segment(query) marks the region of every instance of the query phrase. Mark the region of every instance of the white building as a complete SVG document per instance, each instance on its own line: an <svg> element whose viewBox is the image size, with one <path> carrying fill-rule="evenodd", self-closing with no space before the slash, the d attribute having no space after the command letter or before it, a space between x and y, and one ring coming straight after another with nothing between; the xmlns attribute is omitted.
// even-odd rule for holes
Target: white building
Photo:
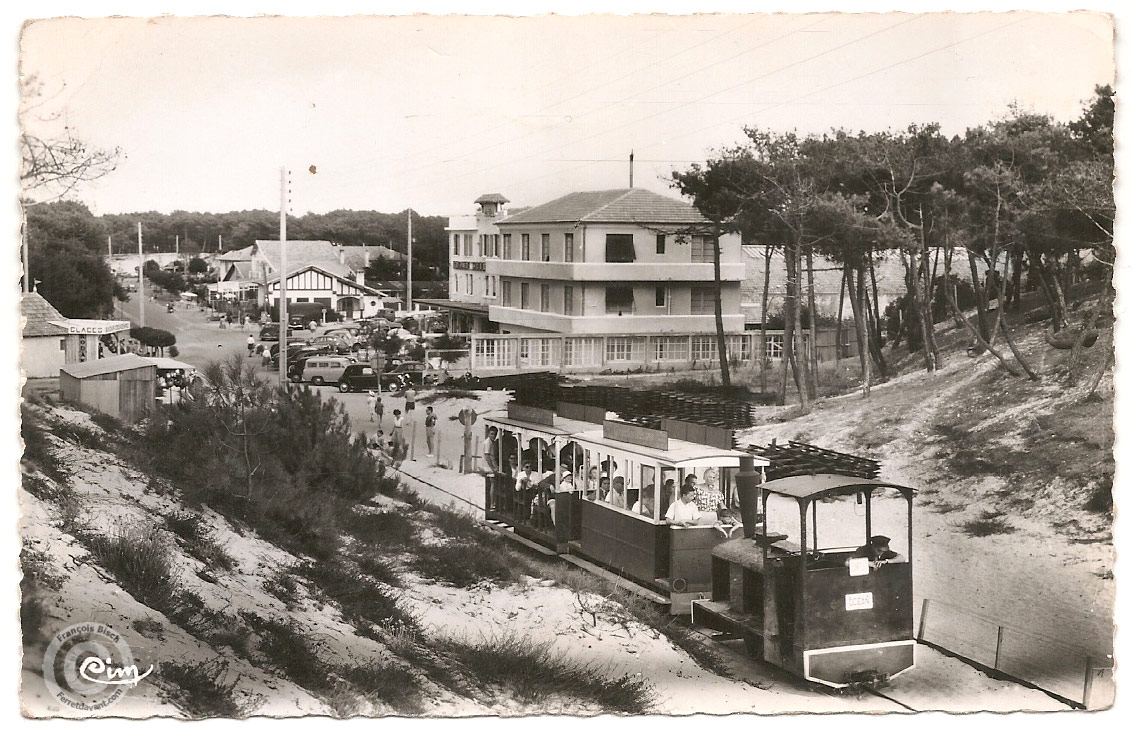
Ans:
<svg viewBox="0 0 1132 731"><path fill-rule="evenodd" d="M58 377L62 365L90 361L124 352L122 338L127 336L131 324L127 321L75 319L65 317L36 291L22 295L21 312L23 319L21 364L27 378Z"/></svg>

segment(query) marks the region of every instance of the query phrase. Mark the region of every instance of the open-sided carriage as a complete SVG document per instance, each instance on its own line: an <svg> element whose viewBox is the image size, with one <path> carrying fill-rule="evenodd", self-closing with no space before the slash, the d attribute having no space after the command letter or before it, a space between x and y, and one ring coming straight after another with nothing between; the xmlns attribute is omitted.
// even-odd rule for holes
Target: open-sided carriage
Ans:
<svg viewBox="0 0 1132 731"><path fill-rule="evenodd" d="M652 429L607 418L604 410L559 403L557 411L511 406L507 414L485 417L485 429L496 428L499 472L485 478L485 518L548 552L562 554L566 560L632 585L674 613L688 613L692 598L711 596L711 549L729 537L729 530L711 525L671 526L663 517L685 479L694 474L700 483L717 488L725 505L737 505L734 476L741 459L751 456L724 446L731 434L716 434L696 425L666 420L665 429ZM527 463L535 475L533 489L517 489L516 473Z"/></svg>

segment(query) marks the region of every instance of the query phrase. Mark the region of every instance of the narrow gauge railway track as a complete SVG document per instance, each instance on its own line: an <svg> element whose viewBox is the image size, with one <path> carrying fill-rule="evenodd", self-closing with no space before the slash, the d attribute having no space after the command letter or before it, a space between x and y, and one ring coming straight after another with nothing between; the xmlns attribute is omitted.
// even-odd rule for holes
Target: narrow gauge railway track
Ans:
<svg viewBox="0 0 1132 731"><path fill-rule="evenodd" d="M703 639L704 643L717 652L725 654L738 661L739 666L750 663L758 666L761 676L750 677L752 681L766 679L771 679L777 682L788 684L791 688L800 689L825 697L843 699L847 697L847 692L825 686L818 683L808 682L786 673L772 666L750 658L741 647L732 647L716 639L716 632L700 626L688 624L688 629ZM858 690L897 707L890 709L893 713L909 712L918 712L922 710L898 699L890 689L879 690L863 686Z"/></svg>

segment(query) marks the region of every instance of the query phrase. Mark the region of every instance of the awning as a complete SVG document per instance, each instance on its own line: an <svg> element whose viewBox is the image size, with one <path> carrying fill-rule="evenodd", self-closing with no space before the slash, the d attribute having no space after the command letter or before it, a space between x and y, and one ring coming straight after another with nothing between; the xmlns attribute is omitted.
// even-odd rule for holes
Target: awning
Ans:
<svg viewBox="0 0 1132 731"><path fill-rule="evenodd" d="M183 370L190 371L195 370L195 366L170 358L156 357L145 358L160 370Z"/></svg>

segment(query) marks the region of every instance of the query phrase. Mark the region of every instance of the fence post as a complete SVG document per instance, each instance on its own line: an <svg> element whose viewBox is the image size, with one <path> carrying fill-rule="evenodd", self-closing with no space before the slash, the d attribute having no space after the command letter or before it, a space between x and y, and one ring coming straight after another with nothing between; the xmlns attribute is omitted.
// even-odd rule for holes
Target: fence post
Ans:
<svg viewBox="0 0 1132 731"><path fill-rule="evenodd" d="M1004 633L1004 627L1000 624L997 628L997 634L995 656L993 669L998 670L1000 666L1001 651L1002 649Z"/></svg>
<svg viewBox="0 0 1132 731"><path fill-rule="evenodd" d="M925 634L928 611L930 601L927 597L922 600L920 619L917 634L917 640L922 641Z"/></svg>
<svg viewBox="0 0 1132 731"><path fill-rule="evenodd" d="M1093 658L1090 656L1086 656L1086 662L1085 675L1082 696L1082 704L1087 711L1090 706L1091 697L1094 680L1094 673L1095 669L1093 663Z"/></svg>

